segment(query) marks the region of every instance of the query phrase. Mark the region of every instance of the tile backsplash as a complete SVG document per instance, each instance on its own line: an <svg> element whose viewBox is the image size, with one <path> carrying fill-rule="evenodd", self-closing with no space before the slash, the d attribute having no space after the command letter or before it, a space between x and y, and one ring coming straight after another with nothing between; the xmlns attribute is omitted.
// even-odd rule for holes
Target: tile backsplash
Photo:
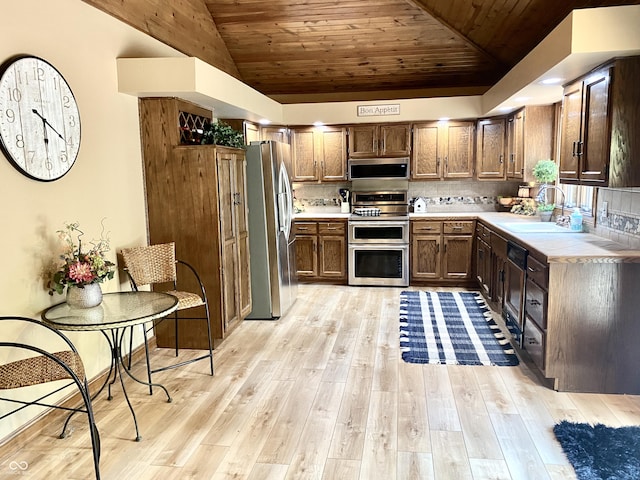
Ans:
<svg viewBox="0 0 640 480"><path fill-rule="evenodd" d="M421 197L426 201L428 212L454 212L495 211L498 196L516 196L519 182L491 182L447 181L445 182L409 182L408 194L410 199ZM322 184L308 184L294 183L296 205L308 212L320 212L339 211L340 205L338 189L343 188L350 188L350 183Z"/></svg>
<svg viewBox="0 0 640 480"><path fill-rule="evenodd" d="M596 217L596 225L594 233L600 236L611 239L631 248L640 249L640 188L612 189L599 187L597 196ZM606 215L603 210L604 202L608 205Z"/></svg>

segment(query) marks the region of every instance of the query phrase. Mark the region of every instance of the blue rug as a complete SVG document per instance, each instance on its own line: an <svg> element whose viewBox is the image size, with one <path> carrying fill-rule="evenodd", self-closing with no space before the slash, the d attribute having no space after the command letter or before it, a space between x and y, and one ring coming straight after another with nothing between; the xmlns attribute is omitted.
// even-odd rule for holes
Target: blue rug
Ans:
<svg viewBox="0 0 640 480"><path fill-rule="evenodd" d="M563 421L554 427L554 432L568 459L571 463L579 480L635 480L640 479L640 427L633 426L616 428L604 426L600 424L593 426L588 424Z"/></svg>
<svg viewBox="0 0 640 480"><path fill-rule="evenodd" d="M402 291L400 298L400 348L403 360L410 363L464 365L487 365L510 366L518 365L519 361L511 345L491 317L490 312L479 293L467 292L444 292Z"/></svg>

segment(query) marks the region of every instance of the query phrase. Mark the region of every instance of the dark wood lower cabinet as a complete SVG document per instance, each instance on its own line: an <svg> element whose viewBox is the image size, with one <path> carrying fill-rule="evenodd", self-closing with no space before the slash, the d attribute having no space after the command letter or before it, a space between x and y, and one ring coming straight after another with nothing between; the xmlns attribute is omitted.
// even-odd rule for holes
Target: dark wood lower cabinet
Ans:
<svg viewBox="0 0 640 480"><path fill-rule="evenodd" d="M476 231L475 245L476 243L475 256L475 266L476 278L481 291L486 298L490 299L492 295L492 255L491 246L488 242L490 238L490 231L484 224L477 223L475 233Z"/></svg>
<svg viewBox="0 0 640 480"><path fill-rule="evenodd" d="M637 346L640 330L637 313L640 309L640 263L593 262L588 259L565 261L560 258L550 263L544 255L530 248L526 257L526 267L522 269L516 258L503 258L499 249L494 254L494 268L505 265L503 315L511 318L521 330L520 346L528 355L541 376L548 379L550 386L559 391L629 394L640 394L640 376L633 368L640 360L640 350Z"/></svg>
<svg viewBox="0 0 640 480"><path fill-rule="evenodd" d="M410 257L411 271L410 280L415 283L434 283L451 284L458 282L465 284L472 280L473 236L475 222L471 220L441 221L425 220L412 220L410 228Z"/></svg>
<svg viewBox="0 0 640 480"><path fill-rule="evenodd" d="M296 235L296 264L298 279L302 281L314 281L321 280L339 283L345 283L347 279L347 253L346 222L341 220L335 221L295 221L294 226L294 231Z"/></svg>

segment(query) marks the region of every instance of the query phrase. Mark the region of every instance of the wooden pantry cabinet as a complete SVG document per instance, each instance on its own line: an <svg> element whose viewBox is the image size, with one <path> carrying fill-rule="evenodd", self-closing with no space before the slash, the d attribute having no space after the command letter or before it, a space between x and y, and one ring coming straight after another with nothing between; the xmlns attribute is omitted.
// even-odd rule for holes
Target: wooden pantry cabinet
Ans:
<svg viewBox="0 0 640 480"><path fill-rule="evenodd" d="M217 339L225 338L251 311L251 296L247 218L245 159L244 150L212 145L180 145L177 121L180 112L188 112L192 115L210 116L210 112L187 102L173 98L147 98L139 100L149 238L150 244L176 242L176 257L191 264L198 272L205 287L210 306L212 336ZM180 334L180 348L207 348L207 330L200 320ZM164 322L155 329L158 346L172 346L174 335L171 322ZM195 289L196 285L184 284L185 289Z"/></svg>
<svg viewBox="0 0 640 480"><path fill-rule="evenodd" d="M295 127L290 129L292 150L292 176L294 182L318 182L347 181L347 131L346 127L334 126L327 126L322 128L312 127Z"/></svg>
<svg viewBox="0 0 640 480"><path fill-rule="evenodd" d="M294 226L296 253L296 264L298 279L302 281L330 281L341 284L347 281L347 236L346 221L335 219L329 220L296 220Z"/></svg>
<svg viewBox="0 0 640 480"><path fill-rule="evenodd" d="M353 125L348 127L348 158L399 157L406 157L410 155L411 151L411 125L407 123L387 123L383 124L365 124Z"/></svg>
<svg viewBox="0 0 640 480"><path fill-rule="evenodd" d="M561 133L560 162L559 177L562 182L615 188L640 186L640 169L636 168L640 160L640 91L637 87L640 77L640 57L627 57L615 60L600 67L565 87L564 91Z"/></svg>
<svg viewBox="0 0 640 480"><path fill-rule="evenodd" d="M436 220L410 220L410 249L411 281L419 283L460 283L471 279L474 224L473 220L440 221Z"/></svg>
<svg viewBox="0 0 640 480"><path fill-rule="evenodd" d="M470 178L473 176L475 123L471 121L449 121L447 122L432 122L416 123L412 125L413 133L411 164L411 180L432 180Z"/></svg>

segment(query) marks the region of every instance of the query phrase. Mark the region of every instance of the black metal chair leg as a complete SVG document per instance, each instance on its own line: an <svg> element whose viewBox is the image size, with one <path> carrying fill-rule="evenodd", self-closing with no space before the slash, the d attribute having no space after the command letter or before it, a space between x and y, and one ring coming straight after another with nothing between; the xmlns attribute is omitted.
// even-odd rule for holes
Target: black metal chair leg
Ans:
<svg viewBox="0 0 640 480"><path fill-rule="evenodd" d="M151 376L150 358L149 351L147 333L146 329L143 324L143 331L145 351L146 364L150 395L153 395L153 390Z"/></svg>
<svg viewBox="0 0 640 480"><path fill-rule="evenodd" d="M205 313L206 311L205 320L207 324L208 344L209 350L210 371L212 376L214 375L213 356L213 349L211 332L210 319L208 304L205 304Z"/></svg>
<svg viewBox="0 0 640 480"><path fill-rule="evenodd" d="M178 317L177 310L175 314L174 312L175 335L175 356L178 357L179 353L179 332Z"/></svg>
<svg viewBox="0 0 640 480"><path fill-rule="evenodd" d="M133 340L133 326L129 327L130 336L129 347L128 368L130 370L131 370L132 362ZM144 331L144 323L142 327Z"/></svg>

